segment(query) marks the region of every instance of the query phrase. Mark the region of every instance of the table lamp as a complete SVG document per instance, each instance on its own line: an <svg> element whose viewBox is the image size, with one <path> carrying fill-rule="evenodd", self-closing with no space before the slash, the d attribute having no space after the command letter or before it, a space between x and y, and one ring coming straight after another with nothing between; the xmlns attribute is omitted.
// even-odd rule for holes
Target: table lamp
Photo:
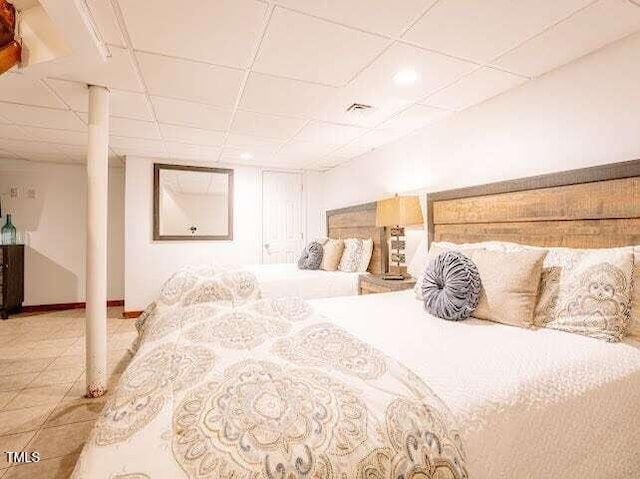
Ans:
<svg viewBox="0 0 640 479"><path fill-rule="evenodd" d="M397 271L393 273L388 272L382 276L385 279L405 279L406 275L401 270L401 264L405 262L405 231L404 226L422 224L423 220L418 196L398 196L397 194L393 197L377 201L376 218L376 227L390 227L390 234L393 238L391 242L392 251L391 258L391 262L395 263Z"/></svg>

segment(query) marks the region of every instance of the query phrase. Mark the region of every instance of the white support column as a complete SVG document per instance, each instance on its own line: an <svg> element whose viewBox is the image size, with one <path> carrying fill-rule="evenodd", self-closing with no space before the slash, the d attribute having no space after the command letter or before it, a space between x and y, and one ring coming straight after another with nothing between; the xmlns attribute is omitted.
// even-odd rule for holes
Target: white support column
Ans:
<svg viewBox="0 0 640 479"><path fill-rule="evenodd" d="M86 260L86 381L87 397L100 397L106 392L107 382L107 241L108 159L109 103L109 91L104 87L90 85L89 90L89 136L87 156L87 215Z"/></svg>

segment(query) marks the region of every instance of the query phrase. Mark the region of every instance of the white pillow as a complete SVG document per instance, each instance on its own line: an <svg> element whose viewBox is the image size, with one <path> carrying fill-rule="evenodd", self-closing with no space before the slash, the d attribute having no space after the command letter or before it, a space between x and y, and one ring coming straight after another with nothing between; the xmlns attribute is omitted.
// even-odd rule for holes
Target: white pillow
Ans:
<svg viewBox="0 0 640 479"><path fill-rule="evenodd" d="M373 242L371 238L365 240L354 238L349 238L344 240L344 248L338 269L343 272L365 272L367 269L372 255L373 247Z"/></svg>
<svg viewBox="0 0 640 479"><path fill-rule="evenodd" d="M426 239L423 237L420 242L412 258L407 267L407 272L413 277L419 277L424 271L426 267L428 252Z"/></svg>

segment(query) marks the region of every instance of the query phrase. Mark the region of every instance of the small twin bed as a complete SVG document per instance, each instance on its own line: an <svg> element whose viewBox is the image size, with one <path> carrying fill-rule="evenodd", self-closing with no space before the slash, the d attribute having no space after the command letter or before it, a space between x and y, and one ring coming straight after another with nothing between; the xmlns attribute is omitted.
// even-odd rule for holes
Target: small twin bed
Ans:
<svg viewBox="0 0 640 479"><path fill-rule="evenodd" d="M260 264L243 266L239 268L255 275L264 298L297 297L304 299L314 299L358 295L358 275L365 273L380 274L385 273L386 253L384 229L375 225L376 202L341 209L329 210L326 215L327 229L327 238L335 240L361 240L371 245L370 249L362 258L363 263L342 269L340 250L336 251L336 256L330 265L323 264L320 269L301 269L295 264Z"/></svg>
<svg viewBox="0 0 640 479"><path fill-rule="evenodd" d="M303 300L298 297L268 297L259 290L268 287L248 271L193 270L166 286L157 304L140 317L137 350L83 450L73 476L77 478L259 478L550 479L630 479L640 477L640 335L630 328L640 326L638 282L632 279L627 328L616 343L542 326L527 328L472 318L457 322L431 317L412 291L372 295ZM610 248L640 245L640 161L622 168L587 170L428 196L428 218L431 241L471 242L500 241L549 247ZM634 258L632 278L640 276L640 261ZM603 325L600 317L588 326Z"/></svg>
<svg viewBox="0 0 640 479"><path fill-rule="evenodd" d="M358 276L363 273L355 272L329 271L319 270L300 270L296 264L261 264L242 267L247 271L255 275L262 292L262 296L266 298L276 298L294 296L306 299L314 299L356 295L358 290Z"/></svg>

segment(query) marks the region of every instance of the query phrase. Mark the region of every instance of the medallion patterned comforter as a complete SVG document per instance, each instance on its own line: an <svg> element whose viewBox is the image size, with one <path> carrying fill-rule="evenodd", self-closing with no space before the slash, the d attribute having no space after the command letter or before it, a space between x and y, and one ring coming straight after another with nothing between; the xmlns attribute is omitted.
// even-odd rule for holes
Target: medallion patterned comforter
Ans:
<svg viewBox="0 0 640 479"><path fill-rule="evenodd" d="M166 284L157 303L150 306L138 322L139 334L135 355L105 407L79 459L73 478L266 478L337 478L460 479L468 477L463 447L448 410L425 383L410 370L314 312L307 303L299 299L262 299L254 277L245 271L189 268L176 274Z"/></svg>

